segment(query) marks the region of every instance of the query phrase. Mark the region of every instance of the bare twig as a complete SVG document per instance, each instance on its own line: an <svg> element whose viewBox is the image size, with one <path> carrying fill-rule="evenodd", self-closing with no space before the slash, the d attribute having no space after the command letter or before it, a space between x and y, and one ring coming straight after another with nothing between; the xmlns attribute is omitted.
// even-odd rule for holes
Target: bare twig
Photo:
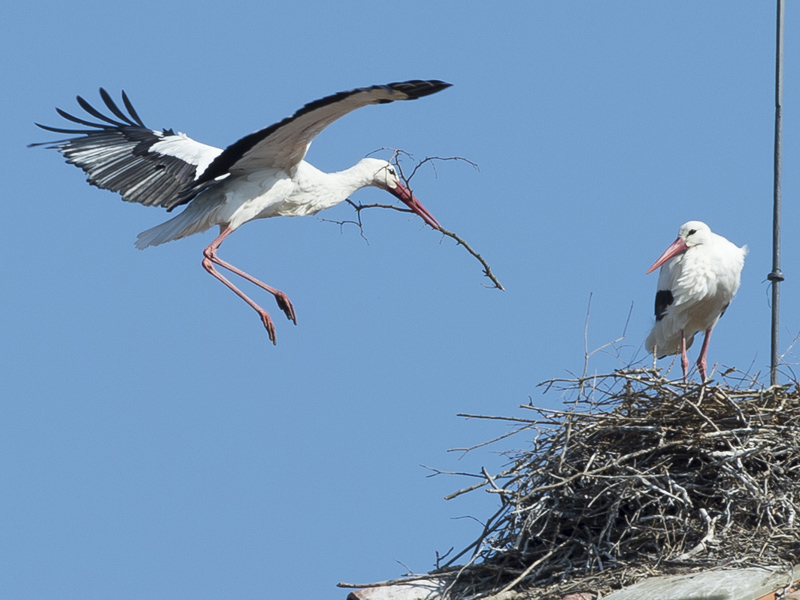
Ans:
<svg viewBox="0 0 800 600"><path fill-rule="evenodd" d="M478 170L477 164L463 157L428 157L416 163L407 177L405 174L401 162L402 158L414 159L410 154L402 150L384 148L374 151L391 151L393 156L390 160L397 168L400 177L409 189L411 189L411 180L423 165L430 165L436 174L436 162L447 161L457 161L466 163ZM410 209L379 203L366 204L356 203L347 198L348 203L356 210L357 220L350 220L338 221L321 218L321 221L337 224L342 228L346 225L353 225L358 227L362 238L368 242L363 229L363 223L361 217L361 211L366 209L377 208L396 210L400 212L413 213ZM460 236L440 226L437 230L444 236L452 239L459 245L464 247L468 253L478 260L482 267L484 275L492 282L491 288L496 288L504 292L504 288L492 271L487 261L478 253Z"/></svg>
<svg viewBox="0 0 800 600"><path fill-rule="evenodd" d="M462 246L473 256L479 261L483 268L484 275L493 283L493 287L498 289L504 292L505 289L493 273L490 267L483 257L479 254L466 242L456 234L447 230L440 226L438 230L445 236L449 237L455 240L457 244Z"/></svg>

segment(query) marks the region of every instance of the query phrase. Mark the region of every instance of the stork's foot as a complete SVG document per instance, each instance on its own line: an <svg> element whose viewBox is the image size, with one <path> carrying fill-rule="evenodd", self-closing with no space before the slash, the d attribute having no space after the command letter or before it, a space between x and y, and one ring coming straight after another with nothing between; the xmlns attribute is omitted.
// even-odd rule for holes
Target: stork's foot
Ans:
<svg viewBox="0 0 800 600"><path fill-rule="evenodd" d="M278 291L274 291L274 296L279 307L285 314L289 320L291 320L296 326L297 322L296 319L296 315L292 304L288 297L285 293Z"/></svg>
<svg viewBox="0 0 800 600"><path fill-rule="evenodd" d="M689 363L688 358L684 351L681 358L681 362L683 378L684 383L688 382L688 377Z"/></svg>
<svg viewBox="0 0 800 600"><path fill-rule="evenodd" d="M267 312L262 309L261 310L257 309L257 311L268 334L270 341L272 341L273 345L277 345L275 328L271 318Z"/></svg>
<svg viewBox="0 0 800 600"><path fill-rule="evenodd" d="M705 382L707 378L706 369L707 364L706 366L705 360L701 359L697 361L697 365L701 378L701 382Z"/></svg>
<svg viewBox="0 0 800 600"><path fill-rule="evenodd" d="M704 339L699 358L698 359L697 364L703 383L706 379L706 370L707 366L706 359L708 347L712 330L710 328L705 331Z"/></svg>

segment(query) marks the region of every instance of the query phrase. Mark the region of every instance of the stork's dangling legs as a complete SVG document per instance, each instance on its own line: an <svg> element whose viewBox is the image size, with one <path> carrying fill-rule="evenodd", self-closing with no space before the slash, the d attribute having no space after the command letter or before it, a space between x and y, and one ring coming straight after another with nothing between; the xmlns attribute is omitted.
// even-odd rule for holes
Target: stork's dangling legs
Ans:
<svg viewBox="0 0 800 600"><path fill-rule="evenodd" d="M220 235L211 242L205 249L203 253L204 257L202 264L205 270L224 284L241 298L259 314L271 341L276 344L274 325L268 313L215 269L213 265L216 264L242 277L272 294L275 298L280 309L284 311L287 317L296 324L296 316L292 304L286 294L264 283L245 272L217 257L216 253L220 245L233 230L229 227L221 228Z"/></svg>

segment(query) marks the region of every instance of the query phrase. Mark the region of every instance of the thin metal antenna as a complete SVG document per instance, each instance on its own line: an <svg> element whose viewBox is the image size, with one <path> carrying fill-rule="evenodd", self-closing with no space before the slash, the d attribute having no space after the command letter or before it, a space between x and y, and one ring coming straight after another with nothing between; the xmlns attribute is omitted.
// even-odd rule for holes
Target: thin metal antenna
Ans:
<svg viewBox="0 0 800 600"><path fill-rule="evenodd" d="M779 335L780 297L780 283L785 279L780 267L781 231L781 138L782 114L783 70L784 44L784 22L785 0L777 0L776 68L775 94L774 170L773 203L773 260L772 271L767 275L772 287L771 351L770 384L778 385Z"/></svg>

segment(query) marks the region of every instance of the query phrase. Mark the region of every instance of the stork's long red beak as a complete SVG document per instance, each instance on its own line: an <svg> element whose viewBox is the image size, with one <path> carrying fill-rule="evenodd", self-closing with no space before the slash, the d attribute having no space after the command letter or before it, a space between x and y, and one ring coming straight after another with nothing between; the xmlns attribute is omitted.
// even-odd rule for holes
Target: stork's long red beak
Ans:
<svg viewBox="0 0 800 600"><path fill-rule="evenodd" d="M389 191L409 207L413 212L419 216L428 224L435 229L440 229L441 227L438 222L433 216L402 183L398 182L395 188L389 188Z"/></svg>
<svg viewBox="0 0 800 600"><path fill-rule="evenodd" d="M679 237L671 244L650 268L646 273L649 274L661 266L669 260L688 249L687 242Z"/></svg>

